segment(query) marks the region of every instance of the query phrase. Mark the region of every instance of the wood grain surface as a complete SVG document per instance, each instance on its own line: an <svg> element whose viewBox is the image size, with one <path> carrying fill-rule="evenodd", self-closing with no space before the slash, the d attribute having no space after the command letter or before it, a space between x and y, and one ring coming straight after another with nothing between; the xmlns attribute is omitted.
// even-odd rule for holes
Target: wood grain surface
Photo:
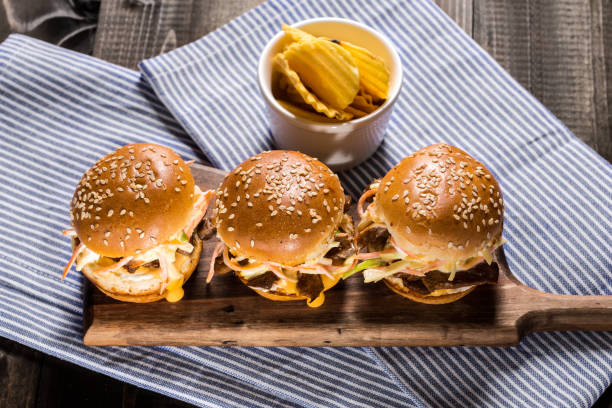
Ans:
<svg viewBox="0 0 612 408"><path fill-rule="evenodd" d="M507 265L502 249L497 251L495 259L500 268L499 284L481 286L460 301L445 305L427 305L410 301L389 290L383 283L364 284L360 274L341 282L326 293L326 302L319 308L308 308L304 301L276 302L263 298L240 282L232 273L216 276L210 286L205 283L211 255L219 240L213 238L203 243L202 256L197 270L186 284L184 299L176 303L159 302L146 304L122 303L108 297L90 285L86 297L84 344L97 346L118 345L305 346L439 346L478 345L501 346L517 344L524 335L536 331L565 330L612 330L612 296L578 296L549 294L526 287L513 277ZM195 181L203 191L219 186L225 173L217 169L195 164L191 166Z"/></svg>

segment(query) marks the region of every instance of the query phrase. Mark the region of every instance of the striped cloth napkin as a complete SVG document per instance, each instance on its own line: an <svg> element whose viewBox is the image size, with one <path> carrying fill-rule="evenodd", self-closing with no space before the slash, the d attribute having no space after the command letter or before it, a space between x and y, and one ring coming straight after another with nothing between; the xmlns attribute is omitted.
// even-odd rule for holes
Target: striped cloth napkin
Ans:
<svg viewBox="0 0 612 408"><path fill-rule="evenodd" d="M334 348L84 347L81 343L83 278L75 273L60 282L61 269L70 254L69 243L57 233L68 225L68 204L79 177L97 158L123 144L147 140L171 146L186 159L205 160L197 146L219 167L230 168L250 154L270 147L264 109L254 81L257 54L281 24L319 15L351 17L384 31L396 43L404 60L406 81L384 144L370 161L343 176L346 187L355 194L373 177L381 175L406 153L439 140L457 144L489 164L502 183L507 205L506 251L513 272L532 287L562 293L612 293L610 239L612 169L521 88L430 3L345 1L330 5L316 1L294 4L272 0L197 42L142 65L147 81L135 72L21 36L12 36L0 45L0 280L0 335L111 376L202 406L312 407L533 406L590 406L612 381L612 333L543 333L527 336L519 346L507 348Z"/></svg>

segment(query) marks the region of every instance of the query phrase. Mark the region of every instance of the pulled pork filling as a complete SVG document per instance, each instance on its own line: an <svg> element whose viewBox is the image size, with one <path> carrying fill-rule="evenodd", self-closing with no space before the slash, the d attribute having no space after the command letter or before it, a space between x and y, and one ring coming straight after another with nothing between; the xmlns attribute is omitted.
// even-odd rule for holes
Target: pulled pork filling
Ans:
<svg viewBox="0 0 612 408"><path fill-rule="evenodd" d="M323 255L318 258L296 266L283 265L272 262L260 262L235 254L226 246L220 244L219 249L211 261L211 272L208 278L212 278L212 273L222 273L232 270L247 282L247 286L261 291L279 295L291 295L296 294L307 298L309 306L323 295L327 283L335 282L337 278L353 267L355 262L354 229L351 217L345 213L341 222L332 239L323 250Z"/></svg>
<svg viewBox="0 0 612 408"><path fill-rule="evenodd" d="M363 272L365 282L375 282L386 278L397 282L419 294L433 296L466 290L473 286L483 284L496 283L498 279L498 264L492 264L492 252L503 243L503 240L492 242L476 256L453 262L448 262L440 260L428 260L423 255L411 253L399 247L389 232L385 224L375 217L373 202L368 203L374 196L378 187L376 180L362 196L359 201L359 212L362 218L359 224L356 239L356 245L358 249L357 259L361 261L353 268L345 273L343 278L347 278L358 272ZM367 202L367 208L362 209Z"/></svg>

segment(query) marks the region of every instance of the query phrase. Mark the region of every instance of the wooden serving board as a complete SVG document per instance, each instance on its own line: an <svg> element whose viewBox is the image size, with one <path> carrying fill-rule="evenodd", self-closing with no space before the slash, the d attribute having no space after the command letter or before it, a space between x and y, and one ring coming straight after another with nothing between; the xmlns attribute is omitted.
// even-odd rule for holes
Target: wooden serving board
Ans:
<svg viewBox="0 0 612 408"><path fill-rule="evenodd" d="M326 293L326 302L319 308L308 308L304 301L276 302L261 297L244 285L232 274L216 275L209 286L205 282L210 257L217 240L205 241L199 269L185 285L185 298L177 303L160 302L145 304L120 303L104 295L92 285L88 285L84 315L84 343L88 345L199 345L272 346L397 346L516 345L525 334L537 331L568 330L612 330L612 296L578 296L549 294L532 289L520 283L509 270L502 248L495 257L500 267L499 284L481 286L459 301L445 305L427 305L413 302L394 293L382 283L365 284L359 275L343 281ZM216 188L226 174L222 171L199 165L192 165L193 175L201 189Z"/></svg>

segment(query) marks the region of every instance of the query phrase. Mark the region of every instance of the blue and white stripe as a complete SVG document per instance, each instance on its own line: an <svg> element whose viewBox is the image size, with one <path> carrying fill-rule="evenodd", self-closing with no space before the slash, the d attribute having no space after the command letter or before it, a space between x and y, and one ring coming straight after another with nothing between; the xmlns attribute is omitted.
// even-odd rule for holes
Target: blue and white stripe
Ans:
<svg viewBox="0 0 612 408"><path fill-rule="evenodd" d="M461 146L486 162L501 180L509 213L506 225L507 251L512 270L526 283L537 288L562 293L612 293L610 252L612 167L584 145L512 79L433 5L422 1L369 2L362 0L288 2L271 0L198 41L140 65L151 85L135 72L20 36L12 36L0 46L0 234L0 334L54 355L135 384L203 406L394 406L590 406L612 381L612 333L545 333L528 336L519 346L510 348L247 348L173 347L85 348L81 343L82 277L77 273L60 283L61 267L70 254L69 244L57 232L68 225L67 206L81 173L102 155L122 144L149 140L171 146L185 158L205 161L194 141L218 167L229 169L250 155L271 147L264 108L254 79L259 51L284 21L289 23L312 17L330 15L352 18L382 30L397 44L403 60L406 81L383 146L369 161L342 176L347 189L355 194L408 153L440 139ZM558 274L557 264L568 265Z"/></svg>

